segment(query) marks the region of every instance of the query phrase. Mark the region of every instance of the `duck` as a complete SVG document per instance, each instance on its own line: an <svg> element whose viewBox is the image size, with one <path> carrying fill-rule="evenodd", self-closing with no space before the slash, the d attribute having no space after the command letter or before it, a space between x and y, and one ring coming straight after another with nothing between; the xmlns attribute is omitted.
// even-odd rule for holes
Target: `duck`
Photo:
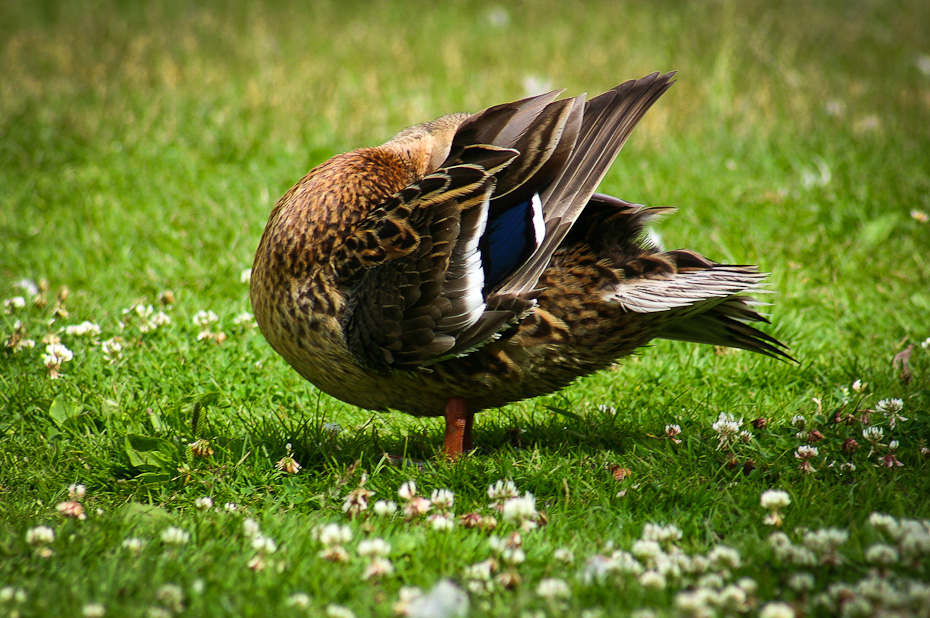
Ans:
<svg viewBox="0 0 930 618"><path fill-rule="evenodd" d="M765 275L754 266L717 263L690 249L664 250L650 232L650 224L673 208L648 207L595 192L636 125L674 82L672 72L627 81L597 96L560 98L561 90L493 106L476 113L454 113L402 130L386 143L339 154L312 169L281 197L272 210L254 256L249 293L255 318L270 346L303 377L325 393L360 408L445 418L443 457L454 460L474 449L474 417L477 412L561 390L577 379L606 368L658 338L742 349L792 361L785 345L753 325L769 322L757 309Z"/></svg>

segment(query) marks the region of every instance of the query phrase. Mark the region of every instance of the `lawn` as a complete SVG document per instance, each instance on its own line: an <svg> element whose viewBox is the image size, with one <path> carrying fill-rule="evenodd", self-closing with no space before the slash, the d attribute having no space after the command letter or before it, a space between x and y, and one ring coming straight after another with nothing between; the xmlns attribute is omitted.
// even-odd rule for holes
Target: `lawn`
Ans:
<svg viewBox="0 0 930 618"><path fill-rule="evenodd" d="M533 2L267 2L144 3L88 0L5 3L0 7L0 392L0 616L588 616L930 616L930 71L930 4L917 0L858 2ZM454 464L441 460L442 421L360 410L322 394L297 376L266 344L249 313L247 270L273 203L309 169L338 152L383 142L400 129L451 111L472 111L546 89L599 93L629 78L675 69L679 80L645 117L603 183L603 190L634 202L679 208L658 227L667 248L688 247L722 262L756 263L771 274L767 331L789 345L798 365L736 351L663 341L556 394L484 412L476 420L477 451Z"/></svg>

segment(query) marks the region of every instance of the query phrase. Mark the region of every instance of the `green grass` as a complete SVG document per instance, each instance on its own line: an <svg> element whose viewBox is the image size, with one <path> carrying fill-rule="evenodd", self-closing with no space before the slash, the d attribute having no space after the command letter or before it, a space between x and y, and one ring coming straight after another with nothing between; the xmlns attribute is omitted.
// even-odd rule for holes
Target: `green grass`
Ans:
<svg viewBox="0 0 930 618"><path fill-rule="evenodd" d="M721 584L703 574L670 575L664 588L651 592L631 574L613 573L600 583L583 577L594 555L630 550L649 522L678 526L681 552L701 556L724 544L742 554L738 568L711 567L725 585L751 577L758 587L740 608L717 607L717 615L756 614L770 600L785 600L801 614L836 615L839 583L860 587L844 611L853 616L896 607L902 615L927 615L926 587L892 598L886 590L929 580L926 545L915 563L878 568L867 559L868 548L886 537L866 520L876 510L900 519L930 519L930 458L930 347L930 226L910 213L930 211L930 9L925 2L670 2L402 3L314 2L238 3L213 0L204 3L34 2L0 6L0 300L23 296L27 306L0 308L0 334L6 342L19 324L35 347L0 354L0 616L76 615L99 602L111 617L179 614L168 584L180 585L185 615L322 615L330 604L346 605L359 616L390 616L402 585L429 589L446 577L469 589L466 567L492 557L490 535L507 536L519 527L488 508L487 486L501 478L534 495L547 524L522 536L526 562L494 573L520 575L513 590L470 591L471 616L626 614L645 608L664 616L686 613L684 593ZM667 247L691 247L714 259L759 264L772 274L771 332L789 344L800 365L664 341L559 393L478 416L479 452L455 464L440 462L441 420L364 412L320 394L277 358L257 331L233 320L250 306L240 273L248 267L271 206L305 171L339 151L379 143L401 128L451 111L475 109L522 96L528 79L593 94L653 70L679 70L678 82L647 115L604 182L603 190L642 203L680 207L660 228ZM350 521L341 504L364 478L375 499L395 499L401 483L414 478L424 494L446 487L455 493L455 513L496 514L499 529L434 531L425 520L365 515ZM758 497L772 487L791 494L782 529L801 545L804 529L841 528L849 532L840 566L806 565L773 549ZM881 466L887 445L870 454L860 417L886 397L903 399L905 420L892 429L881 414L873 415L903 466ZM330 521L352 526L349 563L321 560L313 529ZM394 573L372 582L361 578L367 562L356 554L359 539L380 536L390 541ZM813 475L798 470L796 414L822 435ZM248 568L256 553L242 527L248 516L279 546L260 572ZM743 420L753 439L721 448L711 426L722 412ZM72 482L86 485L85 520L64 519L56 510ZM42 360L50 333L75 353L52 381ZM122 311L141 302L172 321L144 334ZM216 312L225 341L200 340L192 318L202 309ZM542 578L565 579L571 598L549 601L536 593ZM27 532L41 524L55 529L55 540L46 547L27 544ZM891 358L911 344L911 380L903 381ZM188 544L168 547L160 536L172 524L190 533ZM274 468L290 444L301 470L291 475ZM63 330L88 319L101 334L84 339ZM100 343L119 337L123 357L109 363ZM214 454L196 458L187 445L199 438L209 439ZM309 609L287 604L295 591L309 594ZM868 595L869 577L884 578L886 592ZM40 286L39 303L18 284L25 278ZM680 445L664 436L667 424L681 425ZM146 541L137 554L121 547L129 536ZM552 557L560 546L573 550L570 564ZM385 453L423 461L422 465L392 463ZM201 512L193 502L210 495L215 508ZM847 437L861 444L852 455L840 449ZM857 378L869 384L861 394L848 390ZM833 423L838 408L853 421Z"/></svg>

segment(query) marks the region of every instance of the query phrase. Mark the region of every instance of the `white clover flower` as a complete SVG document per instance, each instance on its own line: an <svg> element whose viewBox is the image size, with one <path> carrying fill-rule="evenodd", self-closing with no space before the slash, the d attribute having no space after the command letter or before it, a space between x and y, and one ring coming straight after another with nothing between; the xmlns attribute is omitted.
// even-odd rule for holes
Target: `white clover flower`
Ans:
<svg viewBox="0 0 930 618"><path fill-rule="evenodd" d="M13 310L25 308L26 304L25 298L21 296L17 296L4 300L3 305L7 313L11 313Z"/></svg>
<svg viewBox="0 0 930 618"><path fill-rule="evenodd" d="M76 484L71 484L68 488L68 492L69 500L77 501L81 501L85 498L86 494L86 489L84 485L75 483Z"/></svg>
<svg viewBox="0 0 930 618"><path fill-rule="evenodd" d="M883 432L882 428L872 425L865 428L862 433L864 439L874 445L880 441L883 436Z"/></svg>
<svg viewBox="0 0 930 618"><path fill-rule="evenodd" d="M318 528L318 534L320 542L325 546L329 546L342 545L348 543L352 537L352 532L351 527L334 523L330 523Z"/></svg>
<svg viewBox="0 0 930 618"><path fill-rule="evenodd" d="M500 553L501 560L507 564L514 565L522 564L526 560L526 555L522 548L516 547L517 548L507 547Z"/></svg>
<svg viewBox="0 0 930 618"><path fill-rule="evenodd" d="M536 594L541 597L548 600L567 599L571 597L571 591L568 585L564 580L555 578L547 578L541 580L537 586L536 590Z"/></svg>
<svg viewBox="0 0 930 618"><path fill-rule="evenodd" d="M253 314L247 311L243 311L235 316L233 319L233 324L239 326L252 327L256 326L256 323Z"/></svg>
<svg viewBox="0 0 930 618"><path fill-rule="evenodd" d="M674 605L681 615L698 617L711 616L715 615L713 608L713 603L717 595L716 591L704 587L700 587L694 590L678 592L675 597Z"/></svg>
<svg viewBox="0 0 930 618"><path fill-rule="evenodd" d="M397 510L397 505L394 501L377 500L373 506L373 510L376 515L385 516L393 515Z"/></svg>
<svg viewBox="0 0 930 618"><path fill-rule="evenodd" d="M464 591L449 580L441 580L428 592L410 600L407 606L406 618L464 618L468 613L469 604L467 595Z"/></svg>
<svg viewBox="0 0 930 618"><path fill-rule="evenodd" d="M641 586L648 589L655 590L665 589L667 583L664 575L654 570L648 570L639 575L638 580Z"/></svg>
<svg viewBox="0 0 930 618"><path fill-rule="evenodd" d="M896 548L890 545L882 543L877 543L868 547L865 553L864 557L867 563L879 566L888 567L898 563L900 559L899 554Z"/></svg>
<svg viewBox="0 0 930 618"><path fill-rule="evenodd" d="M388 559L381 557L375 557L370 561L363 574L363 579L367 580L391 575L394 571L393 563Z"/></svg>
<svg viewBox="0 0 930 618"><path fill-rule="evenodd" d="M771 489L763 492L760 497L760 503L763 508L767 510L774 511L787 507L791 502L789 494L783 490L775 489Z"/></svg>
<svg viewBox="0 0 930 618"><path fill-rule="evenodd" d="M903 402L901 399L893 398L885 398L887 399L880 400L876 406L876 411L880 413L886 414L899 413L903 408Z"/></svg>
<svg viewBox="0 0 930 618"><path fill-rule="evenodd" d="M161 532L160 537L163 543L170 545L177 545L179 546L185 544L189 541L190 537L189 533L178 527L174 526L170 526Z"/></svg>
<svg viewBox="0 0 930 618"><path fill-rule="evenodd" d="M453 529L455 524L453 518L449 516L437 513L429 517L430 526L437 531L448 531Z"/></svg>
<svg viewBox="0 0 930 618"><path fill-rule="evenodd" d="M434 507L440 510L451 510L454 503L454 496L453 492L447 489L438 489L433 491L430 499Z"/></svg>
<svg viewBox="0 0 930 618"><path fill-rule="evenodd" d="M200 510L206 511L213 507L213 499L207 496L196 498L193 505Z"/></svg>
<svg viewBox="0 0 930 618"><path fill-rule="evenodd" d="M815 457L819 454L818 448L813 446L807 445L802 445L797 448L797 450L795 454L795 458L803 460L807 460L811 459Z"/></svg>
<svg viewBox="0 0 930 618"><path fill-rule="evenodd" d="M229 502L225 503L224 503L223 507L224 511L228 513L232 513L238 511L239 507L236 503Z"/></svg>
<svg viewBox="0 0 930 618"><path fill-rule="evenodd" d="M253 549L261 555L268 555L277 552L277 544L272 538L262 534L258 534L254 536L253 535L251 544Z"/></svg>
<svg viewBox="0 0 930 618"><path fill-rule="evenodd" d="M788 604L781 602L769 602L763 607L759 613L759 618L795 618L795 613L793 608Z"/></svg>
<svg viewBox="0 0 930 618"><path fill-rule="evenodd" d="M409 520L425 514L432 508L431 502L427 499L420 496L413 496L406 504L404 507L404 514Z"/></svg>
<svg viewBox="0 0 930 618"><path fill-rule="evenodd" d="M741 577L735 584L744 591L747 596L754 596L758 589L758 584L755 580L750 577Z"/></svg>
<svg viewBox="0 0 930 618"><path fill-rule="evenodd" d="M498 480L496 483L490 486L487 493L490 499L496 502L501 503L506 500L515 498L519 496L519 493L515 485L512 480Z"/></svg>
<svg viewBox="0 0 930 618"><path fill-rule="evenodd" d="M145 544L145 540L135 537L130 537L122 540L121 546L132 553L137 554L141 551Z"/></svg>
<svg viewBox="0 0 930 618"><path fill-rule="evenodd" d="M107 613L104 604L93 602L84 605L82 608L82 615L85 618L102 618Z"/></svg>
<svg viewBox="0 0 930 618"><path fill-rule="evenodd" d="M184 594L182 589L179 585L171 583L167 583L158 588L155 592L155 598L162 603L167 606L170 611L177 612L183 611Z"/></svg>
<svg viewBox="0 0 930 618"><path fill-rule="evenodd" d="M372 558L377 557L385 557L390 553L391 545L383 539L375 537L375 538L363 540L359 542L357 550L360 556Z"/></svg>
<svg viewBox="0 0 930 618"><path fill-rule="evenodd" d="M876 411L886 416L889 422L889 426L892 430L895 428L897 421L907 421L908 419L900 415L900 413L903 409L903 401L900 399L885 399L878 402L876 406Z"/></svg>
<svg viewBox="0 0 930 618"><path fill-rule="evenodd" d="M355 613L347 607L336 604L329 604L325 609L326 618L355 618Z"/></svg>
<svg viewBox="0 0 930 618"><path fill-rule="evenodd" d="M192 321L194 325L202 328L206 328L218 322L218 315L211 310L200 310L193 316Z"/></svg>
<svg viewBox="0 0 930 618"><path fill-rule="evenodd" d="M743 421L739 418L738 422L733 415L728 413L720 413L716 422L712 424L712 428L718 435L718 450L723 448L731 444L739 432Z"/></svg>
<svg viewBox="0 0 930 618"><path fill-rule="evenodd" d="M930 349L930 337L926 338L921 344L922 349Z"/></svg>
<svg viewBox="0 0 930 618"><path fill-rule="evenodd" d="M40 291L39 287L37 286L35 282L27 278L24 278L14 284L16 288L17 287L21 288L25 293L28 296L34 297L38 295Z"/></svg>
<svg viewBox="0 0 930 618"><path fill-rule="evenodd" d="M683 536L682 532L677 526L671 525L660 525L652 523L646 523L640 538L644 540L650 540L655 541L661 544L673 543L679 541Z"/></svg>
<svg viewBox="0 0 930 618"><path fill-rule="evenodd" d="M37 546L46 545L54 542L55 536L54 530L49 527L40 525L29 529L26 534L26 542L30 545Z"/></svg>
<svg viewBox="0 0 930 618"><path fill-rule="evenodd" d="M860 394L866 390L868 383L865 383L858 379L853 382L851 387L853 391Z"/></svg>
<svg viewBox="0 0 930 618"><path fill-rule="evenodd" d="M412 479L402 484L398 491L398 495L402 500L409 501L413 499L417 494L417 488L415 483Z"/></svg>
<svg viewBox="0 0 930 618"><path fill-rule="evenodd" d="M102 342L101 349L106 359L110 362L114 362L122 357L122 344L117 339L113 338Z"/></svg>
<svg viewBox="0 0 930 618"><path fill-rule="evenodd" d="M802 429L807 425L807 420L805 416L801 415L794 415L791 420L791 425L798 429Z"/></svg>
<svg viewBox="0 0 930 618"><path fill-rule="evenodd" d="M740 441L744 443L748 443L753 439L753 434L746 430L740 431L739 437Z"/></svg>
<svg viewBox="0 0 930 618"><path fill-rule="evenodd" d="M810 549L820 554L827 556L836 557L836 552L840 546L844 544L848 539L848 531L836 528L826 528L813 531L805 531L802 540L803 544Z"/></svg>
<svg viewBox="0 0 930 618"><path fill-rule="evenodd" d="M494 559L489 559L468 566L463 569L463 577L467 579L483 581L490 581L495 567Z"/></svg>
<svg viewBox="0 0 930 618"><path fill-rule="evenodd" d="M632 554L641 560L645 561L649 561L653 560L658 556L663 553L662 549L658 542L651 540L641 539L634 542L631 548Z"/></svg>
<svg viewBox="0 0 930 618"><path fill-rule="evenodd" d="M392 608L396 616L407 616L408 614L409 604L416 599L423 596L423 591L419 588L415 586L402 586L398 592L398 600L393 604Z"/></svg>
<svg viewBox="0 0 930 618"><path fill-rule="evenodd" d="M574 554L572 550L566 547L558 547L553 553L553 558L559 562L570 563L574 561Z"/></svg>
<svg viewBox="0 0 930 618"><path fill-rule="evenodd" d="M242 520L243 534L246 538L251 538L261 534L259 524L254 519L250 518L246 518Z"/></svg>
<svg viewBox="0 0 930 618"><path fill-rule="evenodd" d="M250 280L252 272L252 268L248 268L241 271L240 276L240 283L250 283Z"/></svg>
<svg viewBox="0 0 930 618"><path fill-rule="evenodd" d="M503 519L507 521L515 521L519 523L535 520L538 516L538 512L535 505L536 503L535 498L530 492L525 492L523 497L513 497L504 502L502 512Z"/></svg>
<svg viewBox="0 0 930 618"><path fill-rule="evenodd" d="M91 337L99 335L101 332L99 326L92 322L88 321L85 321L80 324L67 326L65 330L67 335L82 337Z"/></svg>
<svg viewBox="0 0 930 618"><path fill-rule="evenodd" d="M746 610L747 596L745 590L736 585L730 584L720 590L716 602L716 604L727 612L727 614L734 614L738 612L742 612Z"/></svg>
<svg viewBox="0 0 930 618"><path fill-rule="evenodd" d="M309 595L303 592L295 592L288 596L284 604L289 607L295 607L299 609L309 609L311 603L311 599Z"/></svg>
<svg viewBox="0 0 930 618"><path fill-rule="evenodd" d="M796 592L810 592L814 587L815 583L815 579L812 574L805 572L795 572L789 576L786 583L788 587Z"/></svg>
<svg viewBox="0 0 930 618"><path fill-rule="evenodd" d="M159 311L152 316L149 321L149 330L164 326L171 324L171 318L165 312Z"/></svg>
<svg viewBox="0 0 930 618"><path fill-rule="evenodd" d="M322 430L330 436L334 437L343 431L343 427L339 424L329 422L322 425Z"/></svg>
<svg viewBox="0 0 930 618"><path fill-rule="evenodd" d="M62 363L71 361L74 353L62 344L58 343L51 343L46 346L46 353L41 360L49 370L51 380L55 379L59 376L58 372Z"/></svg>
<svg viewBox="0 0 930 618"><path fill-rule="evenodd" d="M718 545L713 548L707 556L710 563L719 569L734 569L739 568L741 561L738 551L728 546L722 545Z"/></svg>

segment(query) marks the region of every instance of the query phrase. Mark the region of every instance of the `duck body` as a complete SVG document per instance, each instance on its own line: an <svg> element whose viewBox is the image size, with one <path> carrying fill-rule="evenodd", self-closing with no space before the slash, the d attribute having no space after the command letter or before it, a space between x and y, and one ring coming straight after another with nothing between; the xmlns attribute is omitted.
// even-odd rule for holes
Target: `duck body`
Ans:
<svg viewBox="0 0 930 618"><path fill-rule="evenodd" d="M338 155L313 169L279 200L272 212L257 251L251 277L251 299L256 320L270 345L309 382L340 400L371 410L396 410L420 416L447 416L445 453L453 458L470 446L473 413L558 390L579 377L602 369L657 337L736 347L787 358L780 343L749 324L762 320L748 295L764 278L754 267L719 265L689 250L663 251L646 240L646 225L669 208L647 208L594 192L637 121L670 85L672 74L655 74L621 85L587 102L583 96L558 100L556 92L489 108L477 114L454 114L407 129L383 145Z"/></svg>

